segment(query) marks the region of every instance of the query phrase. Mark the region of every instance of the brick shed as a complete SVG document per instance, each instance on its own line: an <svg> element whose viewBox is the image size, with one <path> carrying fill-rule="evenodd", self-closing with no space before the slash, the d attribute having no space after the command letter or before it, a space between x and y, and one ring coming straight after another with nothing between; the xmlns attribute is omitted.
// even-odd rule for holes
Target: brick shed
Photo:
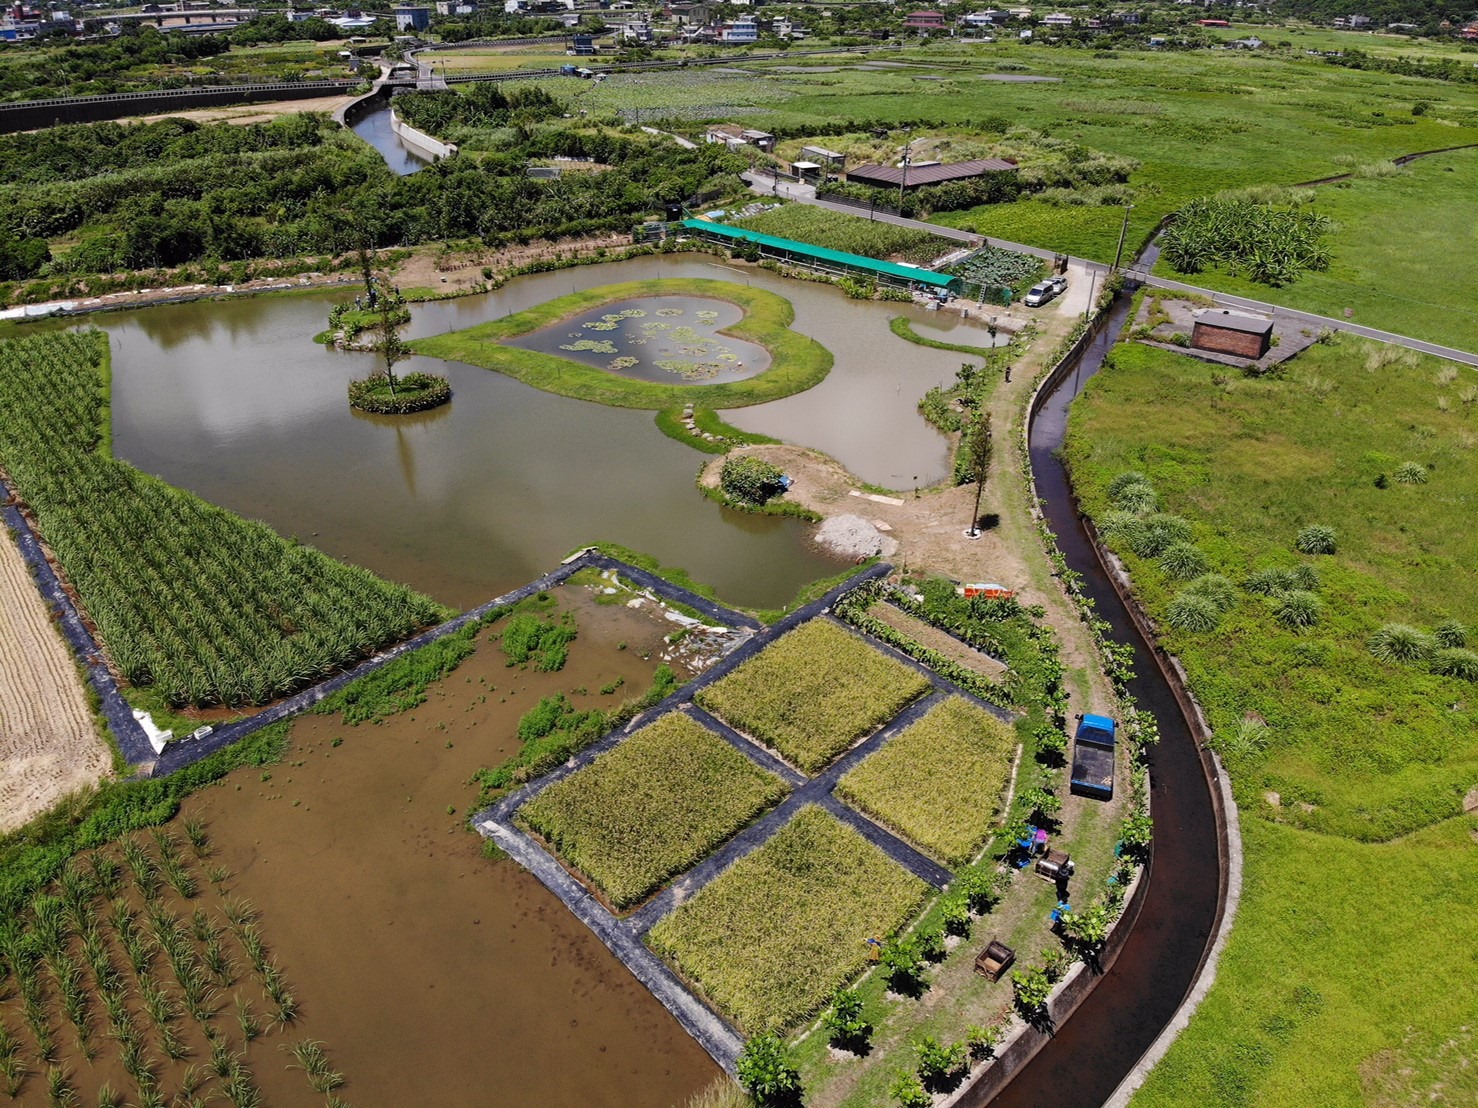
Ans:
<svg viewBox="0 0 1478 1108"><path fill-rule="evenodd" d="M1193 313L1191 347L1255 360L1262 357L1269 349L1273 326L1272 319L1224 309L1202 309Z"/></svg>

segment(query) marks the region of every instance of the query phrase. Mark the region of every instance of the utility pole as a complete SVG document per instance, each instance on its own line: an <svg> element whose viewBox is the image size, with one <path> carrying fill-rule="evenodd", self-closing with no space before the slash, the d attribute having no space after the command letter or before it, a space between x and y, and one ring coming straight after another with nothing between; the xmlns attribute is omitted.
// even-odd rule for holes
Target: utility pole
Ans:
<svg viewBox="0 0 1478 1108"><path fill-rule="evenodd" d="M1126 238L1130 212L1134 206L1132 203L1125 206L1122 225L1117 247L1115 261L1113 267L1113 272L1118 272L1120 265L1123 250Z"/></svg>
<svg viewBox="0 0 1478 1108"><path fill-rule="evenodd" d="M899 203L900 214L901 216L904 204L904 195L907 183L907 170L910 164L912 139L911 134L905 144L901 168L902 174L900 182ZM905 134L911 133L906 129Z"/></svg>

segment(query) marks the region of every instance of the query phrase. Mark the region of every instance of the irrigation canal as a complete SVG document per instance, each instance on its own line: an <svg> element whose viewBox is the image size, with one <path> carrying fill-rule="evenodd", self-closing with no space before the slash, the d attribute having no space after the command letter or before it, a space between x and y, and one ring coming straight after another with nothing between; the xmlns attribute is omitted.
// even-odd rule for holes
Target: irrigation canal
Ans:
<svg viewBox="0 0 1478 1108"><path fill-rule="evenodd" d="M960 1104L973 1108L988 1101L996 1108L1036 1108L1043 1105L1101 1105L1109 1098L1169 1023L1196 980L1221 917L1224 860L1221 856L1212 789L1197 741L1167 679L1098 560L1073 496L1066 469L1056 453L1065 441L1070 406L1114 344L1128 316L1130 296L1121 297L1071 369L1041 404L1028 434L1032 468L1044 511L1070 567L1084 578L1084 586L1116 641L1132 645L1136 674L1129 686L1140 708L1154 713L1161 741L1150 753L1151 804L1156 830L1148 890L1130 936L1106 976L1020 1072L994 1099L965 1096Z"/></svg>
<svg viewBox="0 0 1478 1108"><path fill-rule="evenodd" d="M382 105L364 113L351 126L352 131L376 150L384 159L391 170L398 176L406 176L416 172L431 163L426 158L407 146L391 127L391 110L388 98Z"/></svg>

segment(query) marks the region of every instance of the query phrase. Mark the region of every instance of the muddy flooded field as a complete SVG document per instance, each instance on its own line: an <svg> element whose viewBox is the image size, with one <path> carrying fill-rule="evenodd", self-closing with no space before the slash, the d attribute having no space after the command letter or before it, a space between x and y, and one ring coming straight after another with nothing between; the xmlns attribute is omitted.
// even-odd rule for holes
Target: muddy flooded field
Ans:
<svg viewBox="0 0 1478 1108"><path fill-rule="evenodd" d="M214 931L236 971L230 987L214 979L199 1021L189 1015L162 945L155 950L152 971L174 999L180 1058L168 1059L126 969L122 974L162 1105L187 1084L223 1091L227 1081L211 1071L217 1060L237 1054L264 1106L324 1105L327 1090L314 1090L291 1047L306 1040L322 1044L330 1069L345 1078L333 1094L352 1105L649 1105L670 1108L720 1071L650 994L541 884L509 860L485 857L482 840L463 823L479 796L473 775L520 753L519 719L543 698L563 694L575 709L611 708L646 691L663 663L683 680L724 650L729 636L685 630L649 600L633 609L628 591L604 596L611 582L596 580L557 588L541 618L554 624L570 612L578 633L558 671L509 665L501 638L507 618L481 633L476 651L428 691L424 703L378 721L349 726L341 713L300 717L280 765L244 768L191 797L167 829L199 886L186 900L161 876L154 900L142 899L120 859L121 893L150 945L154 915L170 914L203 967L205 938L189 939L197 908L203 935ZM38 956L34 966L55 1027L53 1060L83 1103L96 1103L104 1082L133 1105L141 1102L95 996L91 1000L92 1060L78 1050L49 963ZM275 1007L230 915L244 905L297 1010L291 1023L273 1024ZM0 992L0 1021L17 1033L32 1063L19 1103L47 1103L48 1067L35 1059L19 990ZM93 910L117 968L129 964L111 923L111 901L100 893ZM236 1012L247 1003L262 1032L248 1044ZM205 859L193 857L185 846L192 836L209 838ZM136 839L157 858L160 848L149 835Z"/></svg>

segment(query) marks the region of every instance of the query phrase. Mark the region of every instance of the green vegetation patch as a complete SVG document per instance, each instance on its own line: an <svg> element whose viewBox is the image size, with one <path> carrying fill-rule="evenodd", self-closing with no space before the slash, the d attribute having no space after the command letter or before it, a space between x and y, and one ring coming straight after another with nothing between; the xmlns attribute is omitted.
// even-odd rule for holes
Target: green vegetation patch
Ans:
<svg viewBox="0 0 1478 1108"><path fill-rule="evenodd" d="M619 909L636 903L670 877L692 866L756 815L778 801L787 791L784 783L684 714L672 713L643 728L578 772L546 789L520 811L521 818L554 846L558 853L593 880Z"/></svg>
<svg viewBox="0 0 1478 1108"><path fill-rule="evenodd" d="M893 828L935 856L953 865L967 862L988 839L995 824L996 806L1008 779L1017 738L1015 730L975 704L956 696L940 703L841 779L837 792L852 804Z"/></svg>
<svg viewBox="0 0 1478 1108"><path fill-rule="evenodd" d="M443 335L417 340L410 345L416 353L469 363L501 372L547 391L615 406L660 409L693 402L712 408L739 407L777 399L814 387L829 373L834 359L822 345L789 329L795 315L789 301L769 291L706 279L654 279L603 286L561 297L524 312ZM501 340L518 337L614 301L673 295L702 296L734 302L745 310L745 317L726 332L758 343L769 351L773 362L768 370L745 380L713 385L668 385L632 379L553 355L506 345Z"/></svg>
<svg viewBox="0 0 1478 1108"><path fill-rule="evenodd" d="M817 1011L832 993L867 964L867 938L885 939L904 923L924 898L928 888L855 831L817 807L808 806L760 848L741 860L649 932L648 944L697 984L720 1009L750 1033L789 1027Z"/></svg>
<svg viewBox="0 0 1478 1108"><path fill-rule="evenodd" d="M447 611L426 597L278 535L263 524L243 519L105 455L101 447L107 337L95 331L46 334L0 344L0 458L93 621L119 673L133 685L153 685L174 705L263 703L310 683L445 616Z"/></svg>
<svg viewBox="0 0 1478 1108"><path fill-rule="evenodd" d="M817 772L858 739L892 718L908 703L928 691L931 683L915 669L887 656L851 632L828 620L815 619L788 633L718 681L695 694L700 704L776 750L807 773Z"/></svg>
<svg viewBox="0 0 1478 1108"><path fill-rule="evenodd" d="M739 221L738 226L827 248L878 259L889 259L925 265L958 247L958 243L929 232L911 229L810 205L791 203Z"/></svg>

